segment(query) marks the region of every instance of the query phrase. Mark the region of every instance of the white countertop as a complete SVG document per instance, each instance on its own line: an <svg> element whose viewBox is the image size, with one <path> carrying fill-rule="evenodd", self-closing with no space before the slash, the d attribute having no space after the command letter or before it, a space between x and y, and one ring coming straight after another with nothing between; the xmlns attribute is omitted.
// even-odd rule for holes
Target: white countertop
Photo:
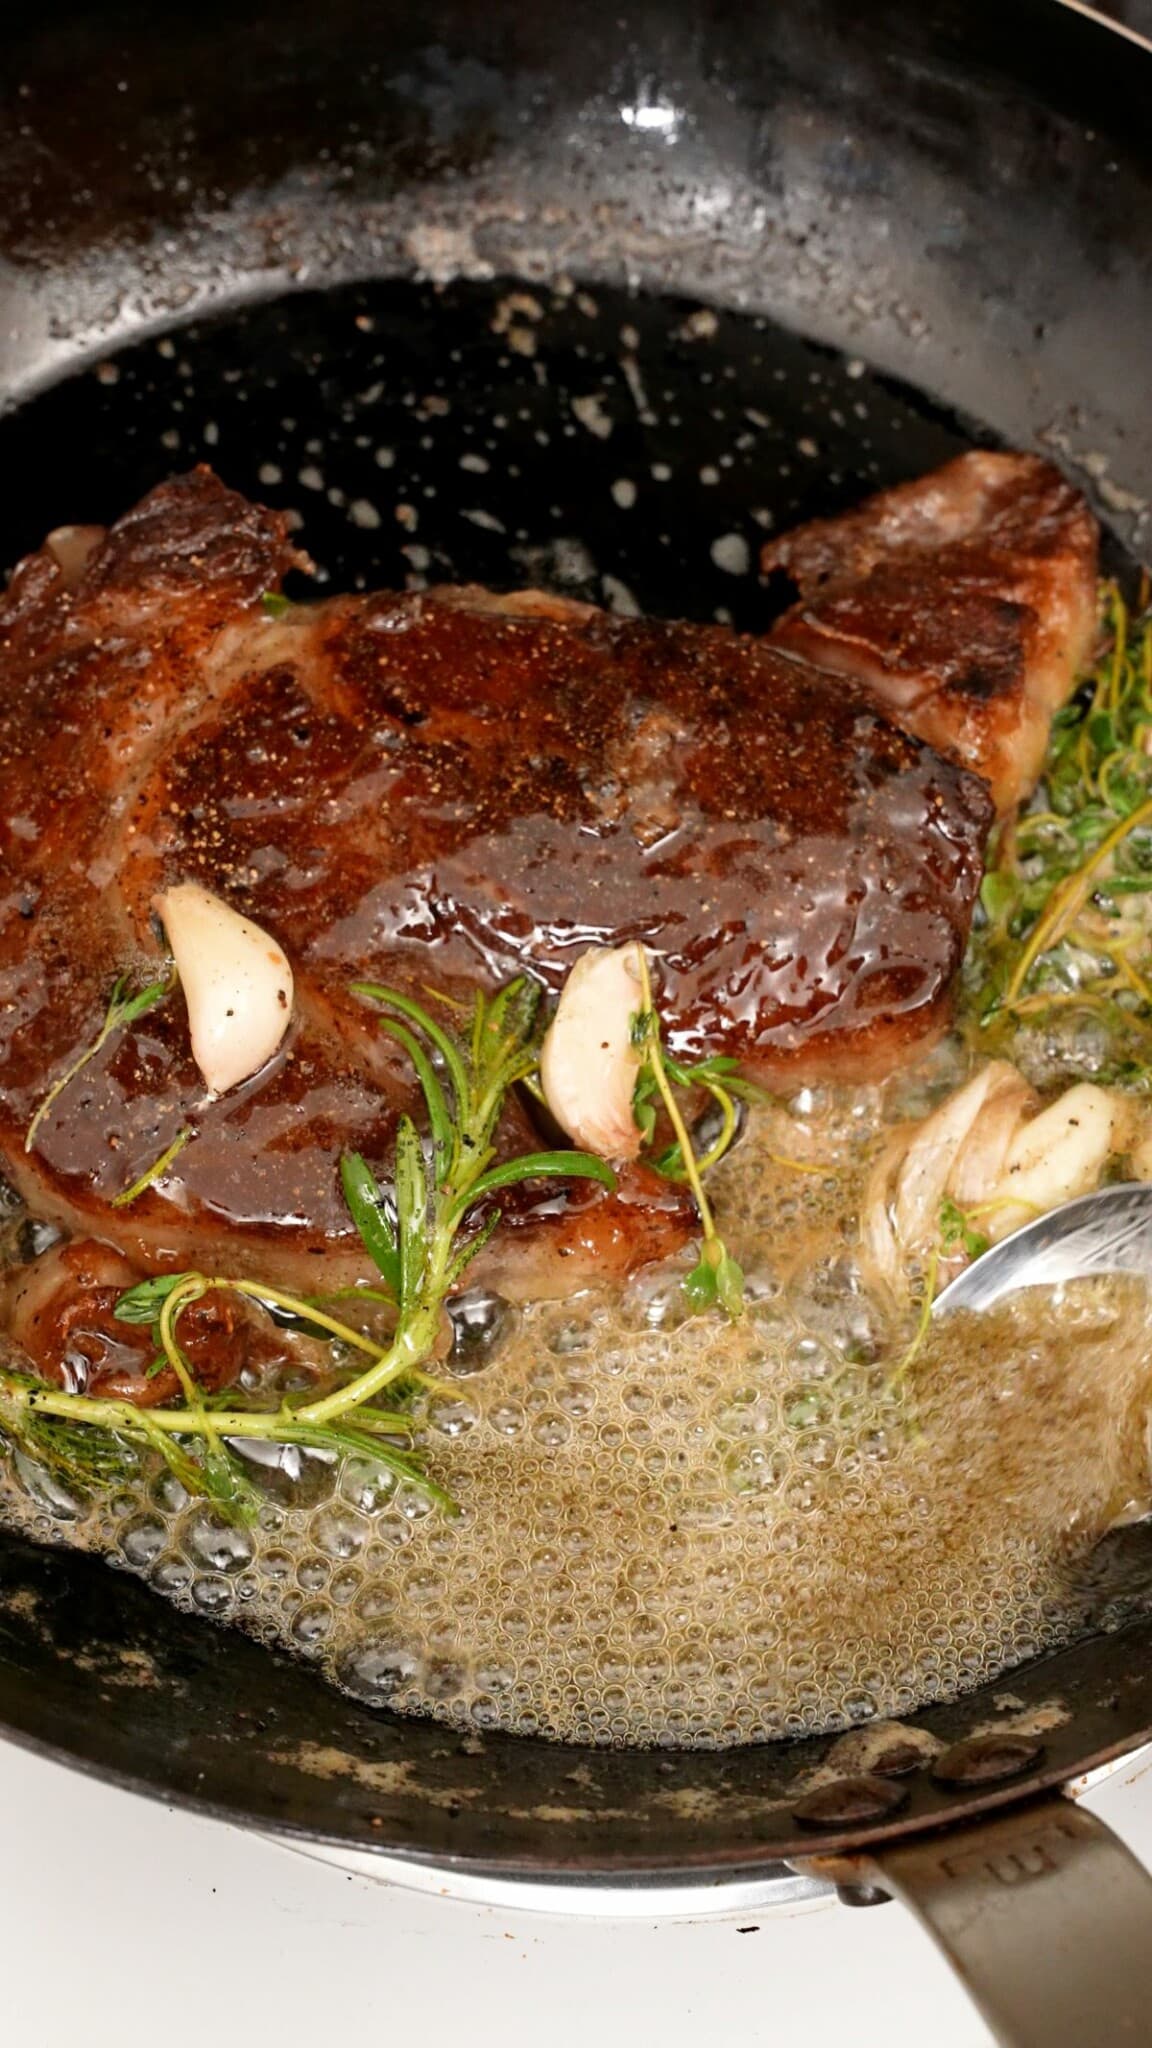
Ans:
<svg viewBox="0 0 1152 2048"><path fill-rule="evenodd" d="M896 1905L854 1912L828 1901L688 1923L603 1922L466 1905L345 1872L278 1843L117 1792L0 1743L0 1793L6 1873L2 1977L6 2040L49 2048L214 2048L383 2043L468 2048L710 2048L717 2044L868 2048L983 2048L989 2037L924 1935ZM1092 1792L1088 1802L1152 1863L1152 1764L1147 1755Z"/></svg>

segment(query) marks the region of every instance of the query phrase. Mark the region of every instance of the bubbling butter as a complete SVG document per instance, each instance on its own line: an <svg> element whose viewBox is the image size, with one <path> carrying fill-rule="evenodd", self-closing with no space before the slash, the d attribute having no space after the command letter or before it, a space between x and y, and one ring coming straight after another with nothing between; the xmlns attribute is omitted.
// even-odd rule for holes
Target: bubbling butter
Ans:
<svg viewBox="0 0 1152 2048"><path fill-rule="evenodd" d="M1050 1296L1024 1297L980 1319L953 1315L932 1332L906 1376L892 1378L908 1329L885 1321L858 1281L851 1219L887 1122L877 1093L824 1096L786 1132L777 1112L754 1111L746 1139L712 1180L724 1234L749 1271L749 1309L741 1322L686 1317L675 1271L641 1273L624 1292L506 1312L494 1342L460 1346L455 1386L431 1400L421 1419L422 1454L463 1510L456 1522L353 1460L339 1468L309 1460L299 1481L281 1471L255 1530L235 1529L156 1471L109 1503L71 1504L13 1465L0 1478L4 1517L35 1534L110 1552L186 1609L236 1621L265 1641L289 1647L355 1696L471 1729L493 1727L599 1744L720 1746L853 1725L960 1693L1073 1636L1094 1613L1086 1564L1104 1531L1149 1506L1144 1424L1152 1391L1148 1296L1136 1282L1081 1283L1053 1314Z"/></svg>

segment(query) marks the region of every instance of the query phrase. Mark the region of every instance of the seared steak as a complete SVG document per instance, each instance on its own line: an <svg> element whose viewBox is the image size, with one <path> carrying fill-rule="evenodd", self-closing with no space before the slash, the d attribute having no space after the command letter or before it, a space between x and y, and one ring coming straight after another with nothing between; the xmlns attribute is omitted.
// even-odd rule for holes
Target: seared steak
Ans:
<svg viewBox="0 0 1152 2048"><path fill-rule="evenodd" d="M397 1114L415 1101L411 1073L347 985L359 976L460 998L526 971L554 991L584 947L641 938L656 959L668 1039L678 1054L729 1053L772 1082L881 1073L944 1025L980 877L992 806L982 781L893 724L863 690L800 659L794 641L756 642L723 629L616 619L529 593L498 601L477 590L346 597L270 615L261 601L294 559L282 516L251 506L203 469L159 487L111 531L58 534L16 572L0 617L0 1157L38 1212L117 1245L134 1263L259 1273L284 1284L338 1286L366 1272L339 1190L338 1156L353 1146L388 1176ZM28 1154L24 1134L45 1091L96 1034L118 974L154 975L162 952L150 911L157 890L200 880L275 935L293 962L298 1006L285 1046L262 1073L216 1102L204 1100L179 992L110 1043L58 1097ZM634 1167L614 1198L587 1186L521 1191L482 1271L510 1292L557 1292L669 1251L693 1228L683 1192ZM168 1173L126 1209L111 1205L188 1122L197 1133ZM518 1152L537 1142L522 1104L508 1105L502 1142ZM807 577L815 542L788 559Z"/></svg>
<svg viewBox="0 0 1152 2048"><path fill-rule="evenodd" d="M799 588L800 599L773 631L774 645L826 669L865 683L903 727L980 774L990 785L999 810L1007 811L1033 788L1043 761L1052 715L1066 701L1091 652L1097 621L1097 526L1082 496L1051 465L1032 455L973 452L922 478L878 494L848 514L799 527L763 548L763 571L785 570Z"/></svg>

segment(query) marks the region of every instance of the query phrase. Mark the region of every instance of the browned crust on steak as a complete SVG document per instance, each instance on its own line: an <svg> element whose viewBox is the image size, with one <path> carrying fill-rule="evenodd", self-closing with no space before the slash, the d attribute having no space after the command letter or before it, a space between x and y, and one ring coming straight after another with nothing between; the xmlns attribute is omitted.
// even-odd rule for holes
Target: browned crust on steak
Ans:
<svg viewBox="0 0 1152 2048"><path fill-rule="evenodd" d="M1089 658L1096 630L1098 529L1085 500L1052 465L1032 455L974 452L914 482L878 494L850 513L800 527L763 548L763 572L784 571L799 587L800 598L771 635L777 647L870 687L900 725L979 773L991 786L998 810L1008 810L1032 789L1041 769L1052 715L1067 698Z"/></svg>
<svg viewBox="0 0 1152 2048"><path fill-rule="evenodd" d="M259 601L294 557L284 525L201 471L159 487L64 579L47 555L19 569L0 617L0 1144L6 1170L39 1210L115 1243L136 1263L248 1272L314 1289L368 1274L338 1186L339 1153L353 1146L388 1174L397 1115L416 1100L411 1073L347 988L358 975L462 997L527 970L554 991L586 945L643 939L659 960L669 1041L680 1055L725 1051L774 1081L881 1073L947 1023L992 812L982 784L888 722L868 696L772 647L722 630L617 619L531 595L498 602L470 591L345 598L267 618ZM117 974L154 971L159 947L148 909L158 886L199 879L272 931L292 958L300 1001L286 1046L262 1074L217 1102L204 1101L179 994L112 1041L59 1098L27 1156L23 1134L48 1085L95 1035ZM585 1185L520 1191L488 1255L486 1275L511 1292L544 1294L620 1273L681 1243L694 1225L687 1195L636 1167L613 1198ZM198 1133L161 1184L125 1210L111 1204L189 1120ZM499 1140L506 1153L538 1142L524 1106L509 1102Z"/></svg>

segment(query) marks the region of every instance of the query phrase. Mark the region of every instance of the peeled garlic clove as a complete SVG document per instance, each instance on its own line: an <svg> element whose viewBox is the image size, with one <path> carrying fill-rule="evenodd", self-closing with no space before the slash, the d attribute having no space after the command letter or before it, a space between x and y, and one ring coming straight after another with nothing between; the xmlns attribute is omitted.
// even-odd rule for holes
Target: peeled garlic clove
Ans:
<svg viewBox="0 0 1152 2048"><path fill-rule="evenodd" d="M632 1019L644 1006L638 945L633 944L613 949L591 948L571 968L541 1050L540 1077L548 1107L573 1143L609 1159L626 1160L637 1157L642 1137L633 1117L632 1100L642 1056L632 1042Z"/></svg>
<svg viewBox="0 0 1152 2048"><path fill-rule="evenodd" d="M945 1190L962 1210L974 1209L987 1200L1002 1175L1024 1119L1039 1110L1038 1097L1016 1069L1005 1063L995 1062L995 1075L990 1083L979 1114L958 1151Z"/></svg>
<svg viewBox="0 0 1152 2048"><path fill-rule="evenodd" d="M1018 1131L1009 1150L1004 1171L991 1197L998 1207L989 1211L989 1235L1000 1238L1033 1216L1094 1189L1110 1156L1125 1147L1131 1115L1126 1104L1108 1091L1088 1082L1073 1086Z"/></svg>
<svg viewBox="0 0 1152 2048"><path fill-rule="evenodd" d="M944 1102L914 1130L898 1173L893 1206L893 1223L897 1239L907 1250L934 1243L938 1228L939 1207L958 1156L985 1105L989 1094L999 1083L1005 1069L1002 1063L990 1062Z"/></svg>
<svg viewBox="0 0 1152 2048"><path fill-rule="evenodd" d="M1008 1062L990 1061L914 1128L895 1134L872 1169L865 1188L861 1220L861 1240L864 1264L872 1276L898 1293L906 1290L905 1260L910 1252L926 1250L939 1242L941 1202L947 1194L964 1210L984 1204L1001 1172L1023 1112L1036 1100L1026 1082Z"/></svg>
<svg viewBox="0 0 1152 2048"><path fill-rule="evenodd" d="M186 1000L194 1059L212 1095L222 1094L258 1071L279 1048L291 1018L294 976L284 952L270 936L200 884L182 882L155 898L153 906L163 923Z"/></svg>

